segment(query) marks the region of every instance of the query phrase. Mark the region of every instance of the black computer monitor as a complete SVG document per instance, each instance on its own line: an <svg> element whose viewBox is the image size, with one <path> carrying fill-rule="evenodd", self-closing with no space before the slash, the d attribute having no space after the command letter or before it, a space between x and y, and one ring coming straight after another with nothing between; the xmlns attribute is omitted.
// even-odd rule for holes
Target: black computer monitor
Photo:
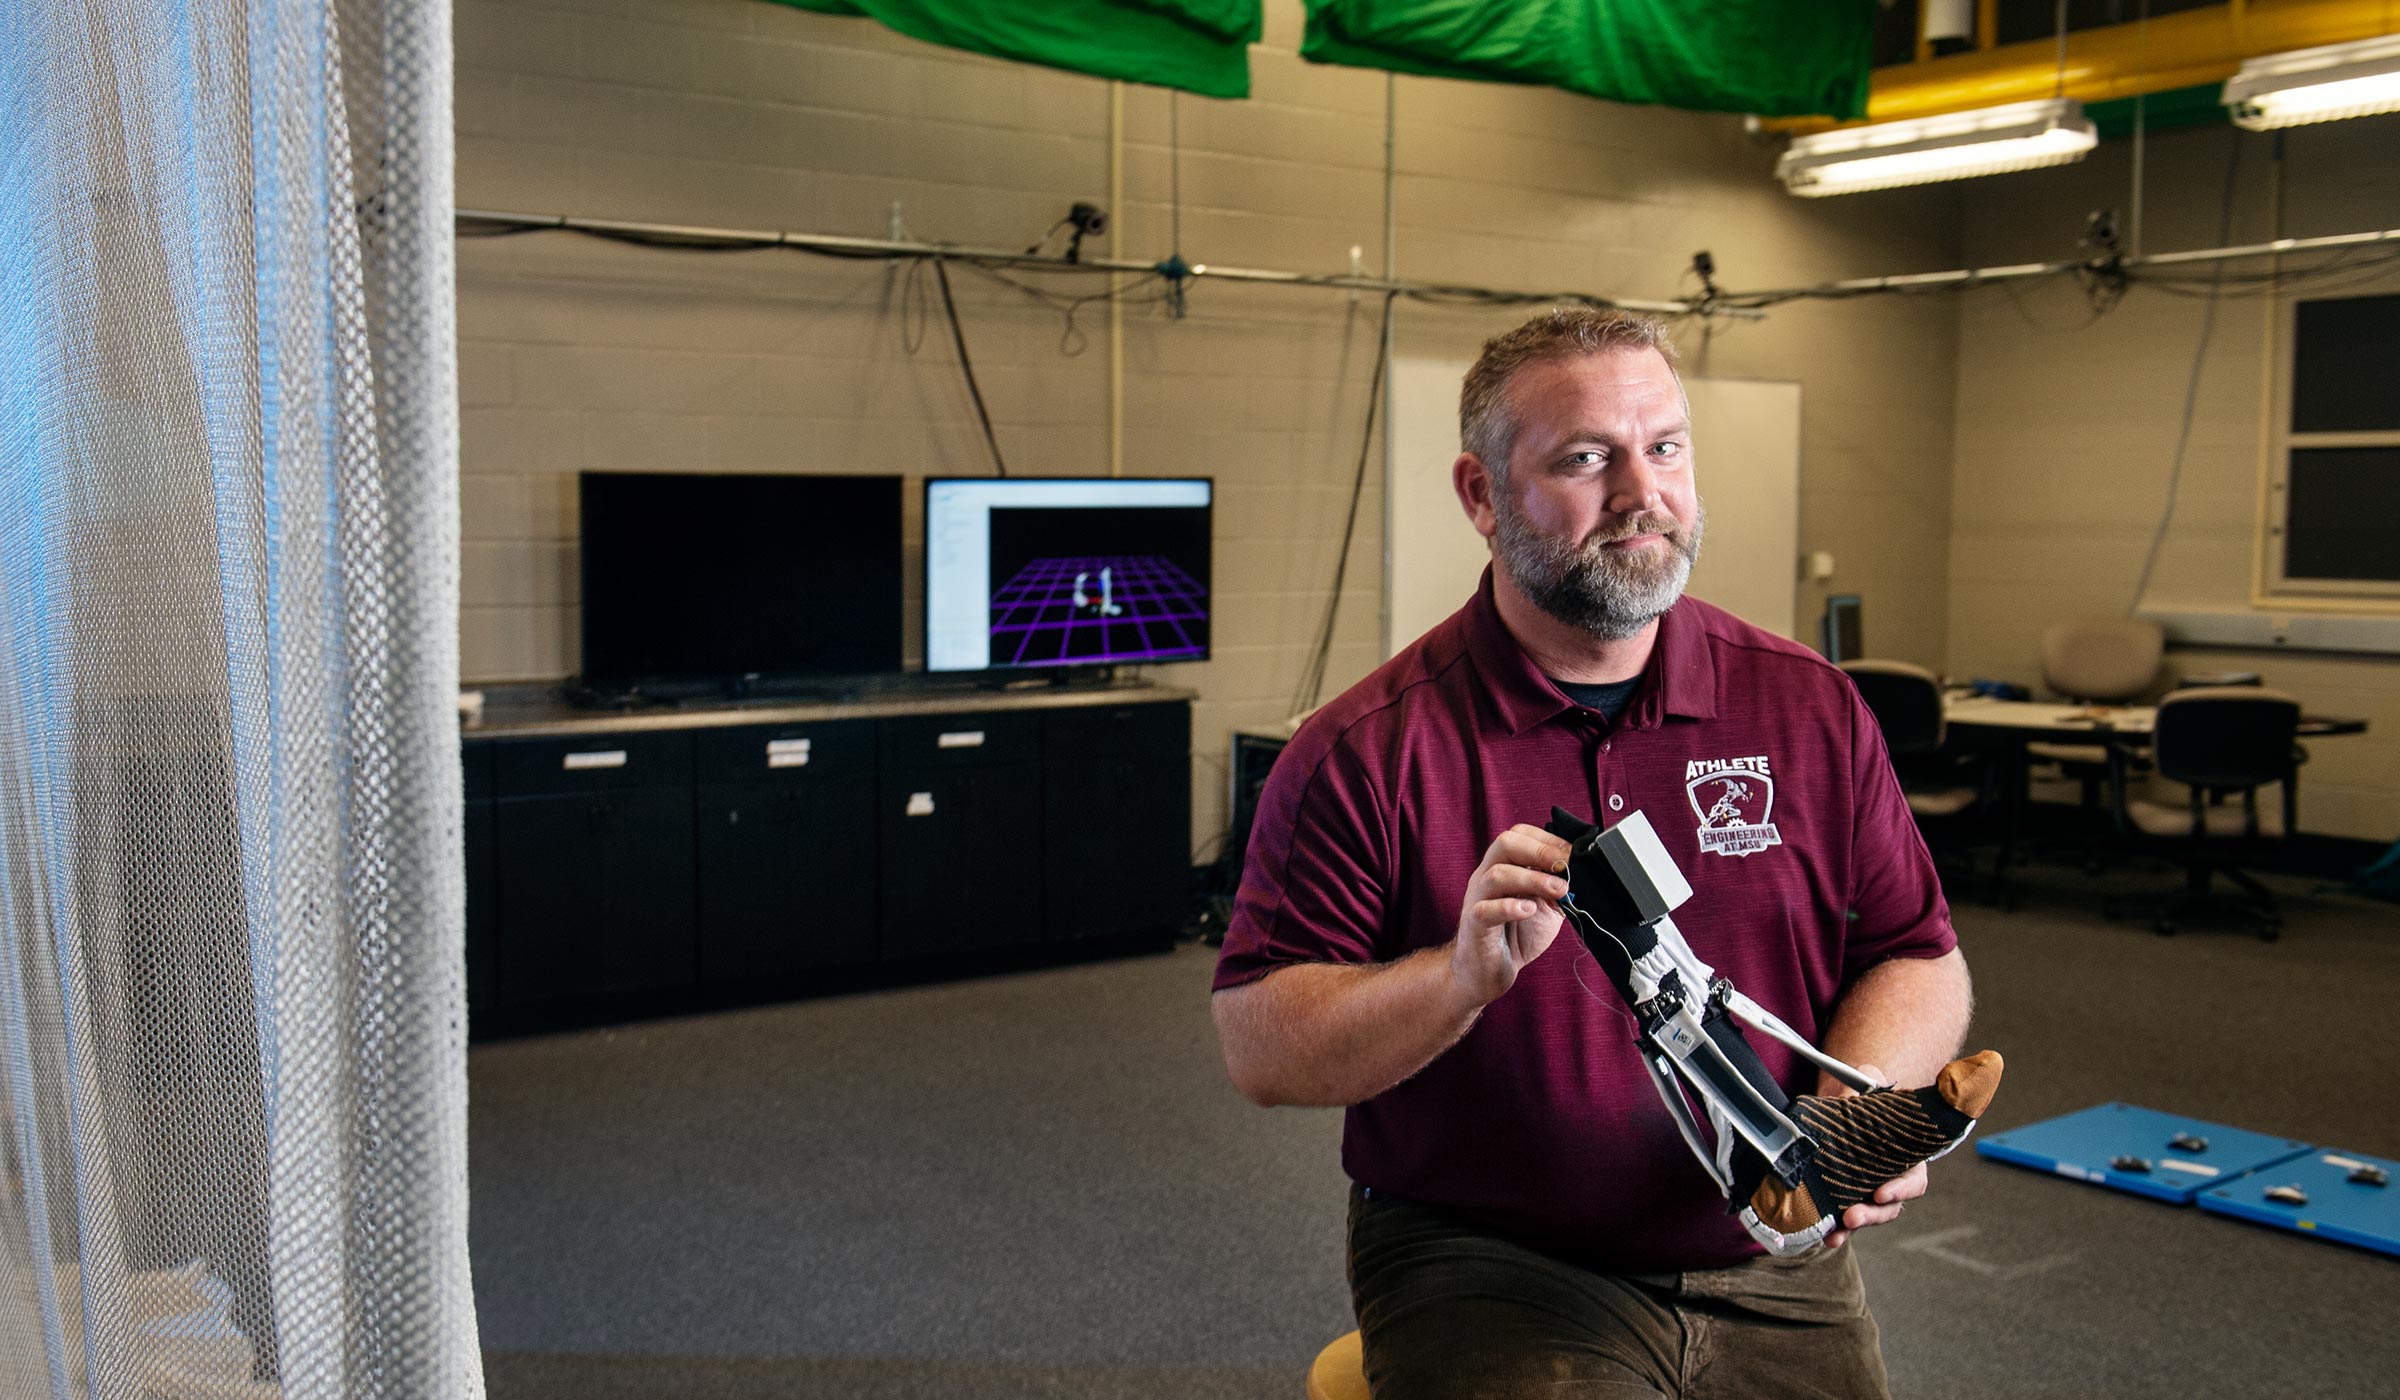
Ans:
<svg viewBox="0 0 2400 1400"><path fill-rule="evenodd" d="M1861 600L1860 595L1833 595L1828 597L1822 623L1822 651L1828 660L1837 663L1861 659L1864 655L1862 633Z"/></svg>
<svg viewBox="0 0 2400 1400"><path fill-rule="evenodd" d="M1210 654L1212 481L1205 479L1077 478L933 478L925 482L925 669L929 672L976 672L1207 660Z"/></svg>
<svg viewBox="0 0 2400 1400"><path fill-rule="evenodd" d="M583 677L596 689L765 684L779 677L820 677L896 673L901 665L903 586L902 477L889 476L602 472L580 477Z"/></svg>

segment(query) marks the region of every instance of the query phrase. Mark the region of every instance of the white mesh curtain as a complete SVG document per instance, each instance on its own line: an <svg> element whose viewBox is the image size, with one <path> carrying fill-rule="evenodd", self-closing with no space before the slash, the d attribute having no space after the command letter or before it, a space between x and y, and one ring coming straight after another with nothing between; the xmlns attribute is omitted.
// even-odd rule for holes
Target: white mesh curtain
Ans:
<svg viewBox="0 0 2400 1400"><path fill-rule="evenodd" d="M0 9L0 955L0 1396L448 1397L481 1393L466 1242L460 799L456 749L456 440L448 3L443 0L8 0Z"/></svg>

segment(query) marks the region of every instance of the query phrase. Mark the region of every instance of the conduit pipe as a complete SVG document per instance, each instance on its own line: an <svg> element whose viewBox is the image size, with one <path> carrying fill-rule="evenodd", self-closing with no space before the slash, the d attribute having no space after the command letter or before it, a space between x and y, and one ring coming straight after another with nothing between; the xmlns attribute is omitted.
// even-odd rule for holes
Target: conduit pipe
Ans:
<svg viewBox="0 0 2400 1400"><path fill-rule="evenodd" d="M457 225L537 231L576 231L608 237L667 240L718 247L788 248L852 256L945 257L992 265L1043 268L1056 271L1112 272L1408 295L1485 297L1532 303L1544 300L1579 301L1662 315L1690 314L1695 308L1687 301L1613 298L1575 291L1524 291L1406 281L1390 277L1306 273L1208 264L1155 263L1088 256L1075 261L1017 250L838 235L672 225L568 216L458 209L455 218Z"/></svg>
<svg viewBox="0 0 2400 1400"><path fill-rule="evenodd" d="M2053 36L1874 70L1864 122L1875 123L1942 114L2061 95L2091 104L2225 81L2252 57L2376 36L2389 31L2392 9L2382 0L2252 0L2152 17L2142 22L2071 31L2067 37L2063 93L2057 41ZM1804 134L1854 124L1821 117L1760 119L1759 130Z"/></svg>
<svg viewBox="0 0 2400 1400"><path fill-rule="evenodd" d="M1899 292L1970 286L2066 273L2095 266L2088 258L1864 278L1767 291L1722 291L1721 297L1736 304L1853 295L1886 291ZM2306 238L2281 238L2265 242L2124 258L2115 265L2127 271L2202 263L2327 252L2384 244L2400 244L2400 228Z"/></svg>

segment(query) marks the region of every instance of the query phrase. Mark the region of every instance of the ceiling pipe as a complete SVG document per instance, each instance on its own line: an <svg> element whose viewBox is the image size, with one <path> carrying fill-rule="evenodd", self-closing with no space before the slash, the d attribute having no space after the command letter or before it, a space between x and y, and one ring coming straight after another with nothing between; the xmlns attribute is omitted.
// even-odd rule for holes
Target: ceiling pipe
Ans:
<svg viewBox="0 0 2400 1400"><path fill-rule="evenodd" d="M624 238L725 248L785 248L852 256L953 258L988 265L1047 269L1060 272L1152 274L1178 281L1203 279L1435 297L1483 298L1530 305L1545 300L1580 302L1660 315L1686 315L1700 309L1691 299L1669 300L1617 298L1575 291L1534 291L1412 281L1390 277L1306 273L1200 263L1184 264L1179 255L1161 263L1093 256L1074 259L1019 250L815 233L676 225L558 215L461 208L455 211L455 225L468 230L563 231ZM1755 313L1734 309L1725 313L1756 320Z"/></svg>
<svg viewBox="0 0 2400 1400"><path fill-rule="evenodd" d="M2091 104L2219 82L2231 77L2248 58L2385 34L2393 9L2382 0L2251 0L2150 18L2146 24L2131 23L2074 31L2068 35L2062 94L2057 40L2050 37L1874 70L1865 122L1874 123L1943 114L2060 95ZM1760 130L1802 135L1852 124L1821 117L1760 119Z"/></svg>

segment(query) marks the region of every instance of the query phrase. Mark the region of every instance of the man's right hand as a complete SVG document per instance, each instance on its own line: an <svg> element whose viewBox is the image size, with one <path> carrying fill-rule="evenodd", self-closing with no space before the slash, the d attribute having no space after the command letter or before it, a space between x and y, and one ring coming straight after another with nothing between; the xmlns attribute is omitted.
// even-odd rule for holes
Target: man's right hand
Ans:
<svg viewBox="0 0 2400 1400"><path fill-rule="evenodd" d="M1452 979L1481 1007L1507 991L1523 968L1550 947L1565 917L1559 902L1570 888L1564 876L1571 847L1567 841L1531 824L1518 824L1495 839L1469 883L1451 953Z"/></svg>

